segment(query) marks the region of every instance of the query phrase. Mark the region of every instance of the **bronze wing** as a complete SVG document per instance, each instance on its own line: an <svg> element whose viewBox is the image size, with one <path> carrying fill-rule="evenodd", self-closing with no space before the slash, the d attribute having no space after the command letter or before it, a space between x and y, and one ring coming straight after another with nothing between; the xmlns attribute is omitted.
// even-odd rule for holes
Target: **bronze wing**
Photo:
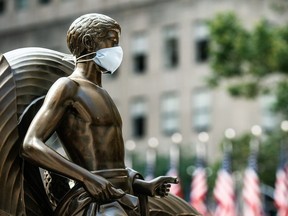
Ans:
<svg viewBox="0 0 288 216"><path fill-rule="evenodd" d="M70 61L62 61L65 54L52 50L41 48L24 48L11 51L4 54L0 54L0 215L50 215L51 209L45 196L43 196L44 191L39 169L31 164L25 163L19 156L19 150L28 126L39 108L43 99L51 85L59 78L65 76L70 75L75 65Z"/></svg>

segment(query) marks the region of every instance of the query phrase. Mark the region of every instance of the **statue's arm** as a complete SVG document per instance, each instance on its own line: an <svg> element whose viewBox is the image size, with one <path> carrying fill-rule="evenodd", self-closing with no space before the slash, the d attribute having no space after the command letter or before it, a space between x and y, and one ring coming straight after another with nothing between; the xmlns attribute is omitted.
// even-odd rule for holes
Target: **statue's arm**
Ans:
<svg viewBox="0 0 288 216"><path fill-rule="evenodd" d="M81 169L77 167L71 162L67 160L44 143L47 138L54 132L67 107L72 101L69 101L75 89L72 82L67 78L61 78L53 84L50 90L49 90L42 106L34 118L26 134L23 144L21 154L24 158L37 165L38 166L45 168L49 170L59 172L64 175L68 177L73 177L74 179L82 182L84 175L80 172L86 172Z"/></svg>
<svg viewBox="0 0 288 216"><path fill-rule="evenodd" d="M139 173L136 171L128 167L126 168L129 174L130 183L132 187L135 194L140 194L149 196L153 197L154 196L158 196L162 197L167 196L170 190L171 184L178 184L179 182L177 178L178 177L164 176L160 176L151 180L148 181L144 180L143 176Z"/></svg>
<svg viewBox="0 0 288 216"><path fill-rule="evenodd" d="M115 192L109 182L103 178L95 175L80 166L68 160L59 154L44 143L47 139L56 129L68 105L73 103L73 96L77 89L77 85L68 78L61 78L53 84L46 97L42 106L34 118L29 128L25 137L21 151L22 157L42 168L61 174L84 184L84 187L96 198L100 200L107 200L114 196L117 196L117 191Z"/></svg>

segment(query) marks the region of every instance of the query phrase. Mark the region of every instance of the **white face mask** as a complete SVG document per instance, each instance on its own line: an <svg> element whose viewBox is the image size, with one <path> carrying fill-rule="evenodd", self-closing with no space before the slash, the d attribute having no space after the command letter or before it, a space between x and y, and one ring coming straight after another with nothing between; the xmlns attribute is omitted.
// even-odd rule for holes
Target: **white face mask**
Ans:
<svg viewBox="0 0 288 216"><path fill-rule="evenodd" d="M123 51L121 47L120 46L116 46L116 47L105 48L101 49L96 52L91 53L78 57L76 61L77 63L82 62L90 61L92 60L99 66L107 70L106 72L113 73L118 69L122 61L123 57ZM92 53L97 53L96 54L92 59L88 59L80 60L82 58L89 55L94 54Z"/></svg>

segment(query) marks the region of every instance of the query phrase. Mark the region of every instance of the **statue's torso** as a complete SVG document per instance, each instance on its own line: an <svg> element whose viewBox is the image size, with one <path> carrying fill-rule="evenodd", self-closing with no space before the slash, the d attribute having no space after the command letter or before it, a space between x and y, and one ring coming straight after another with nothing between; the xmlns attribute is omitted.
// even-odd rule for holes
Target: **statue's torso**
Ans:
<svg viewBox="0 0 288 216"><path fill-rule="evenodd" d="M60 125L57 131L65 149L68 155L73 162L89 170L94 170L118 168L124 168L124 147L122 135L122 124L120 115L113 101L105 90L89 81L81 79L72 79L76 83L77 89L75 95L73 95L72 102L67 108Z"/></svg>

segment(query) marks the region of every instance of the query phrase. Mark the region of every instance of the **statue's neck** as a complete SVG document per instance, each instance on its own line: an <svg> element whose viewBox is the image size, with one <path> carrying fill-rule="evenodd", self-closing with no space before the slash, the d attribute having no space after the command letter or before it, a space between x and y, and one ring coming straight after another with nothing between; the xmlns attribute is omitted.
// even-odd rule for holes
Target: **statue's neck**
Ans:
<svg viewBox="0 0 288 216"><path fill-rule="evenodd" d="M92 61L91 62L79 63L77 63L74 71L72 76L85 78L86 79L94 83L99 86L102 86L102 74L99 67Z"/></svg>

